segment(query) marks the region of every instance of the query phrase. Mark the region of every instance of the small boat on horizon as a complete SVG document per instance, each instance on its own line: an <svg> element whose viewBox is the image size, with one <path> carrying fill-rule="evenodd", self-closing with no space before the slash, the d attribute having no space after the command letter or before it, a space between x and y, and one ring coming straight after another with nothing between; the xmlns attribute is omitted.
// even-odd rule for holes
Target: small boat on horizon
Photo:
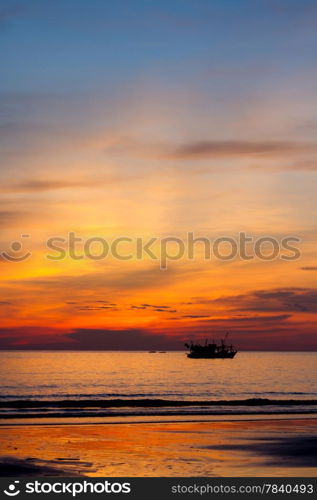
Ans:
<svg viewBox="0 0 317 500"><path fill-rule="evenodd" d="M236 348L232 344L228 346L225 342L230 332L227 332L224 340L221 340L221 343L219 345L213 340L211 344L206 340L204 345L197 343L190 342L190 344L186 343L185 346L191 351L187 355L188 358L199 359L232 359L238 352Z"/></svg>

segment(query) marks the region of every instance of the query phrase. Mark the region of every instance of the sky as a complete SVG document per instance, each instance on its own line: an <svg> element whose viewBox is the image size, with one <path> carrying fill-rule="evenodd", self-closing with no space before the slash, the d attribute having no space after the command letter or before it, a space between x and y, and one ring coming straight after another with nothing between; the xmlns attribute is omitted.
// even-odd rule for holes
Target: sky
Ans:
<svg viewBox="0 0 317 500"><path fill-rule="evenodd" d="M317 44L317 6L315 0L121 0L69 0L63 3L50 0L0 0L0 57L3 63L0 84L0 177L1 181L0 234L0 349L182 349L185 340L220 339L228 329L234 344L244 350L316 350L317 299L316 218L317 125L316 60ZM272 243L263 243L260 254L253 255L254 243L248 244L251 260L237 254L225 259L241 232L254 239L270 238L279 243L279 252L271 258ZM195 243L193 258L188 255L188 233L213 243L220 238L229 238L207 260L203 241ZM137 240L143 244L154 238L154 256L137 251ZM106 241L109 247L115 240L123 258L118 258L111 252L100 258ZM161 265L162 239L178 238L168 244L166 265ZM286 238L296 238L296 252L283 248ZM79 239L73 253L68 244L71 233ZM184 242L185 254L177 258L180 242Z"/></svg>

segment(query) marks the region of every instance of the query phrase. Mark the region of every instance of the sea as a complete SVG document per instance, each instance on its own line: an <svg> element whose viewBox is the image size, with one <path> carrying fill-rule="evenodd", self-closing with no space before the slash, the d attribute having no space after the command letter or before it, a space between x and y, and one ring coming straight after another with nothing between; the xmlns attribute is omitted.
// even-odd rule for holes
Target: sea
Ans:
<svg viewBox="0 0 317 500"><path fill-rule="evenodd" d="M1 351L0 356L1 389L0 394L0 419L7 422L11 419L60 419L77 418L145 416L240 415L317 413L317 352L239 352L234 359L189 359L184 352L70 351Z"/></svg>

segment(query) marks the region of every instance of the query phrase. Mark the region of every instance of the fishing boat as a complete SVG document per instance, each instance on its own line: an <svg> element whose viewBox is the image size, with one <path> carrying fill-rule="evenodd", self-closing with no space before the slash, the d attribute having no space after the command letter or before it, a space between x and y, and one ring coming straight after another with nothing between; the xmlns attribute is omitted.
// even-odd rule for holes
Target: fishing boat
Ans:
<svg viewBox="0 0 317 500"><path fill-rule="evenodd" d="M236 355L238 351L232 344L230 345L226 344L226 340L229 334L227 331L225 338L218 345L214 340L210 343L206 340L204 344L190 342L184 345L189 349L189 353L187 353L187 357L197 359L205 358L208 359L232 359Z"/></svg>

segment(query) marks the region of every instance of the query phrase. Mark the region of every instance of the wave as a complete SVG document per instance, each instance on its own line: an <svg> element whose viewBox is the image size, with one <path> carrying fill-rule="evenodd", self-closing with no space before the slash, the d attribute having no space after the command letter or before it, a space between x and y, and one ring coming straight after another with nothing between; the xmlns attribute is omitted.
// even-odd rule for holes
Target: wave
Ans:
<svg viewBox="0 0 317 500"><path fill-rule="evenodd" d="M131 399L125 400L121 399L101 400L63 400L59 401L21 400L16 400L8 402L0 401L0 419L60 418L105 417L147 416L196 415L247 415L264 414L268 415L277 414L300 414L317 413L317 399L308 400L294 399L285 400L275 399L251 398L253 399L235 400L186 401L155 399Z"/></svg>
<svg viewBox="0 0 317 500"><path fill-rule="evenodd" d="M39 400L43 402L60 401L64 399L68 401L97 401L102 400L111 401L118 398L128 401L136 398L149 399L159 399L168 398L168 401L174 401L170 398L182 398L178 400L187 403L191 401L190 396L181 392L164 392L145 392L131 393L111 392L90 394L84 393L63 393L63 392L52 394L47 393L41 394L30 393L28 394L0 394L0 403L10 400L33 401ZM271 391L253 392L227 392L226 396L249 396L248 400L257 399L257 396L263 396L258 399L267 399L265 396L278 396L287 401L293 396L304 396L301 400L305 401L312 396L317 396L317 392L293 392ZM215 392L214 393L208 392L196 394L197 402L204 402L204 398L219 397L219 393ZM215 399L214 401L219 403L222 399Z"/></svg>
<svg viewBox="0 0 317 500"><path fill-rule="evenodd" d="M317 399L275 399L259 398L224 400L175 400L155 399L144 398L140 399L85 399L80 400L76 399L70 400L70 399L54 401L55 400L24 400L0 401L0 408L44 408L56 407L63 408L86 408L97 407L102 408L121 407L125 407L129 406L134 407L167 407L172 406L176 407L189 406L253 406L276 405L280 406L303 405L317 405Z"/></svg>

